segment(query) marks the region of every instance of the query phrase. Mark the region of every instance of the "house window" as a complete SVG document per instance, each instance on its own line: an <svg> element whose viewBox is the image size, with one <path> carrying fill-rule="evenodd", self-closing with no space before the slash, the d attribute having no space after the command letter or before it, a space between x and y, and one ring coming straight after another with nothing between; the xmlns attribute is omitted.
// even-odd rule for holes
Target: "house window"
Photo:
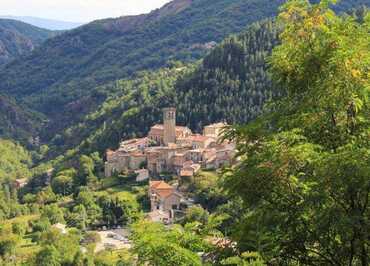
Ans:
<svg viewBox="0 0 370 266"><path fill-rule="evenodd" d="M172 209L175 210L179 209L178 208L178 206L176 205L172 205Z"/></svg>

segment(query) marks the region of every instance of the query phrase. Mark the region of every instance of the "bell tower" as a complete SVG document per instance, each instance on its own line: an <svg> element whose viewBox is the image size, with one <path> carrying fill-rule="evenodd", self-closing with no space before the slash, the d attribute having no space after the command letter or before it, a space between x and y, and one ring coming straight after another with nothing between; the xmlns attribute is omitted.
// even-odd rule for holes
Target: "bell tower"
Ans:
<svg viewBox="0 0 370 266"><path fill-rule="evenodd" d="M164 136L163 141L164 139L164 145L166 145L166 146L170 143L176 143L176 108L164 108L163 111L163 116L164 132Z"/></svg>

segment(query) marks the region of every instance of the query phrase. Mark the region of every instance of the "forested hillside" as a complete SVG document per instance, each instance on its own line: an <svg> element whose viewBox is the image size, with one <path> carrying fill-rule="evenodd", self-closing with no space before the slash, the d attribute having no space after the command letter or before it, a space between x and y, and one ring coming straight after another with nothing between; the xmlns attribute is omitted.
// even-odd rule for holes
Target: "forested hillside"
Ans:
<svg viewBox="0 0 370 266"><path fill-rule="evenodd" d="M53 140L54 150L59 152L79 146L78 150L82 152L105 151L105 149L115 147L121 139L137 136L144 136L149 130L150 126L161 121L161 108L170 105L176 106L178 111L178 123L189 126L197 132L205 125L212 122L227 121L231 123L245 123L256 117L260 113L265 102L273 96L271 83L266 72L267 65L266 60L272 49L278 42L278 31L271 19L260 23L254 23L242 34L228 38L203 59L203 63L183 65L179 64L153 72L144 72L136 75L134 79L121 80L110 86L101 87L99 91L116 91L98 110L88 115L82 122L58 135Z"/></svg>
<svg viewBox="0 0 370 266"><path fill-rule="evenodd" d="M105 97L95 98L91 95L97 85L121 78L127 77L138 70L159 68L166 65L169 60L178 60L187 61L201 58L212 46L212 41L219 42L232 33L240 32L250 23L276 15L279 6L284 0L236 0L232 1L218 0L200 0L196 1L182 0L177 0L147 15L144 15L97 21L61 35L48 41L29 56L14 62L0 72L1 90L15 97L17 101L24 102L31 108L44 113L51 119L51 125L47 131L54 132L67 125L63 121L76 121L79 116L92 111Z"/></svg>
<svg viewBox="0 0 370 266"><path fill-rule="evenodd" d="M8 19L0 19L0 66L22 55L26 55L33 51L36 47L41 45L45 40L56 35L57 33L52 31L36 27L19 21Z"/></svg>
<svg viewBox="0 0 370 266"><path fill-rule="evenodd" d="M21 146L8 140L0 139L0 183L4 184L3 183L10 180L14 181L17 178L28 178L31 174L30 169L32 162L31 155Z"/></svg>
<svg viewBox="0 0 370 266"><path fill-rule="evenodd" d="M275 95L279 93L272 89L272 85L267 70L267 59L273 49L278 43L279 28L270 20L253 24L246 32L238 36L234 36L227 39L207 56L204 59L201 65L194 71L178 80L176 84L176 105L179 111L179 120L194 129L200 130L205 125L219 121L226 121L229 123L245 123L256 117L261 112L263 105Z"/></svg>
<svg viewBox="0 0 370 266"><path fill-rule="evenodd" d="M121 78L125 78L138 70L153 69L165 66L169 60L191 61L200 58L214 46L213 41L219 42L229 34L239 32L251 22L274 16L283 0L266 1L254 0L243 1L205 0L194 1L186 0L176 0L150 14L97 21L49 40L31 54L12 63L0 72L0 90L18 103L18 110L27 106L35 113L42 112L49 121L40 133L43 140L48 141L57 133L83 119L84 115L94 111L110 94L98 86ZM369 5L369 0L342 1L335 9L339 11L348 10L361 4ZM258 76L242 78L248 86L264 78L265 74L261 67ZM227 119L234 121L246 121L254 115L240 112ZM12 119L3 115L8 126L2 129L3 134L18 137L8 128L13 128ZM220 84L227 82L214 77L215 69L209 71L205 68L203 78L210 78ZM199 86L201 77L194 74L189 84ZM265 98L264 92L253 89L260 96L254 96L254 102ZM193 116L199 116L199 107L195 107L189 114ZM192 118L188 116L185 120L191 122ZM251 114L259 111L250 109ZM27 127L20 130L24 132L28 131ZM37 135L33 130L29 135ZM30 116L29 124L34 122ZM213 106L220 112L219 107ZM251 61L262 59L258 58Z"/></svg>
<svg viewBox="0 0 370 266"><path fill-rule="evenodd" d="M42 133L48 142L34 145L31 153L14 141L0 139L0 265L59 266L118 266L129 265L174 266L220 266L305 265L368 266L370 261L370 78L369 73L370 51L370 14L366 9L350 13L357 16L335 14L329 7L335 0L323 0L311 5L308 1L293 0L281 7L279 16L240 26L239 33L228 35L229 30L260 8L269 9L272 1L180 0L146 15L99 21L50 40L23 61L14 62L0 74L0 92L12 92L0 98L0 135L24 138ZM162 171L150 174L149 180L137 180L137 174L126 169L114 171L110 177L105 174L106 148L117 148L121 140L146 135L151 125L162 121L162 107L176 106L178 124L189 126L196 133L206 124L225 120L231 124L224 136L226 141L236 144L237 158L225 167L207 169L203 167L191 177L178 176L175 172ZM161 181L165 191L174 189L174 194L164 193L164 199L178 193L180 206L172 206L167 218L157 219L156 213L164 213L163 207L152 202L161 194L156 192L152 180ZM202 39L209 32L221 38L213 49L191 42ZM364 1L343 1L335 11L347 10ZM140 142L132 146L131 156L142 156ZM145 39L146 34L163 36L162 41ZM145 153L164 149L167 157L170 149L149 147ZM28 180L21 186L13 180L24 177ZM148 168L147 160L132 168ZM129 48L136 40L142 49ZM116 161L127 160L124 152ZM191 44L193 48L189 51L182 46ZM185 32L182 22L187 23Z"/></svg>
<svg viewBox="0 0 370 266"><path fill-rule="evenodd" d="M45 117L39 113L35 112L24 106L17 104L15 100L10 97L6 96L0 94L0 136L4 137L17 139L20 140L24 140L32 136L37 136L39 131L43 124Z"/></svg>

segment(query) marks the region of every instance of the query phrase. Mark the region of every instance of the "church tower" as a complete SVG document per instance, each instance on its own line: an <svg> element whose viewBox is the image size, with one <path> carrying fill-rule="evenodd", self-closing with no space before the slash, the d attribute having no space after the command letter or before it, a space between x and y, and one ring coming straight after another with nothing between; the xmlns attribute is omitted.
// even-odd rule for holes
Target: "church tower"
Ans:
<svg viewBox="0 0 370 266"><path fill-rule="evenodd" d="M163 110L163 114L164 134L164 145L166 145L166 146L170 143L176 143L176 109L174 108L164 108Z"/></svg>

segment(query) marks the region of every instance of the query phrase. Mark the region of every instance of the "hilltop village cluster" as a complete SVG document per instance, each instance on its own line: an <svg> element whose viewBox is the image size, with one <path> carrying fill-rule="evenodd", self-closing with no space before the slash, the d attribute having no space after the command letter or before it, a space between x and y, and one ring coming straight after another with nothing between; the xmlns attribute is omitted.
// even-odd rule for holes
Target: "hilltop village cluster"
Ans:
<svg viewBox="0 0 370 266"><path fill-rule="evenodd" d="M217 169L224 166L230 165L235 155L235 144L228 141L220 141L220 136L226 123L217 123L204 127L203 134L194 134L188 127L176 126L176 108L165 108L163 111L163 124L159 124L152 126L147 137L136 139L132 139L122 142L118 150L115 151L107 150L107 161L105 164L105 173L106 177L110 177L113 173L132 172L137 173L137 181L143 181L159 175L163 173L170 173L176 175L181 179L193 177L196 173L202 169ZM177 190L163 181L150 181L149 195L151 200L152 211L150 214L151 220L160 220L169 219L174 216L170 214L174 209L178 209L183 198Z"/></svg>

